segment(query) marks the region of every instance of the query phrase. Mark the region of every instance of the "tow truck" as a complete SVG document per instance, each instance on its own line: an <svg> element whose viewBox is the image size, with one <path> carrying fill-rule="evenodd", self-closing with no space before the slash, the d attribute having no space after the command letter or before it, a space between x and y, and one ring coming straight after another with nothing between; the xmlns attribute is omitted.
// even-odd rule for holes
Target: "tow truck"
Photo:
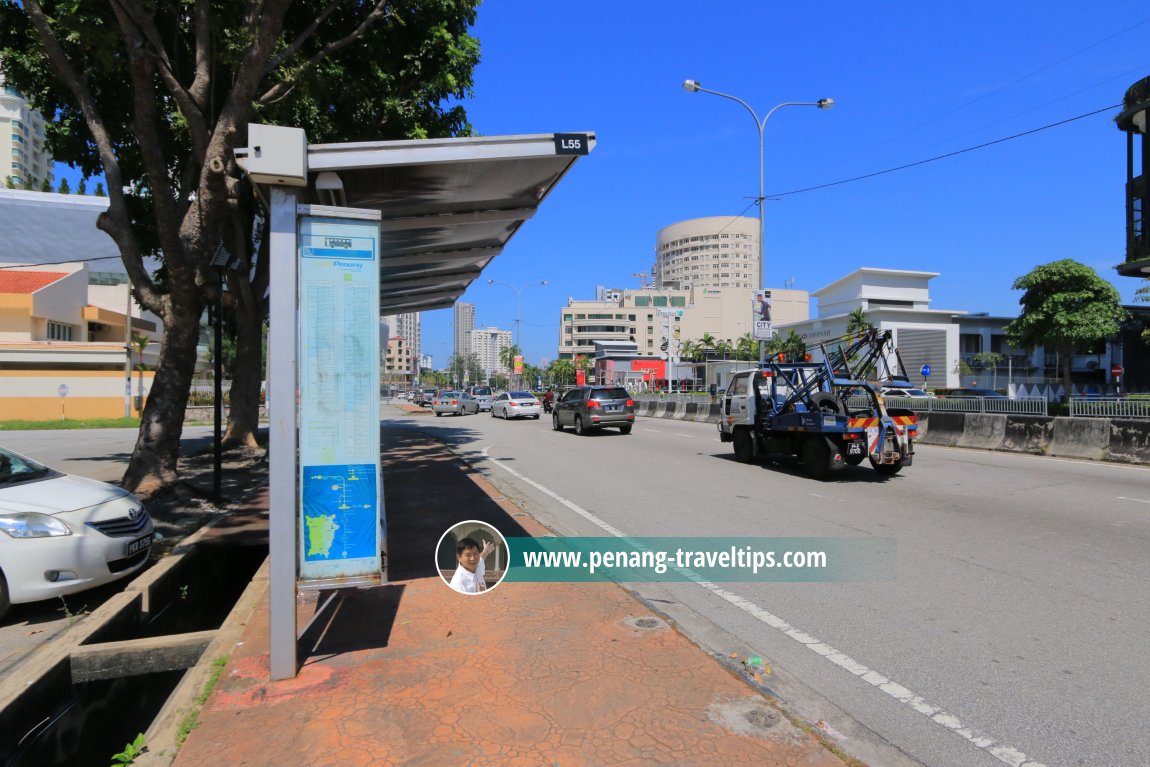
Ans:
<svg viewBox="0 0 1150 767"><path fill-rule="evenodd" d="M722 412L718 426L721 442L732 443L737 460L748 463L783 455L797 456L806 472L815 479L825 479L848 465L858 465L866 458L880 474L893 475L912 464L918 420L912 410L887 408L880 390L880 381L909 381L889 330L868 329L842 340L828 351L825 342L806 349L802 362L785 361L781 356L754 369L735 372L722 398ZM816 350L820 353L820 361L811 361Z"/></svg>

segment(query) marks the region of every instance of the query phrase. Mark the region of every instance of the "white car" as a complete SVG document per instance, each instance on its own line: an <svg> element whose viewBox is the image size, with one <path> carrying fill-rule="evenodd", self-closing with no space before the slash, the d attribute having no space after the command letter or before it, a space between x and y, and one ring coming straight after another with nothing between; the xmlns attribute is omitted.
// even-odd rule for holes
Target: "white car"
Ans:
<svg viewBox="0 0 1150 767"><path fill-rule="evenodd" d="M494 399L491 411L491 417L511 418L528 417L539 419L542 411L542 405L532 392L518 391L520 392L503 392Z"/></svg>
<svg viewBox="0 0 1150 767"><path fill-rule="evenodd" d="M154 535L152 519L140 501L131 493L114 485L53 470L19 454L0 448L0 619L11 605L57 598L109 583L137 572L147 562Z"/></svg>
<svg viewBox="0 0 1150 767"><path fill-rule="evenodd" d="M881 394L885 397L890 397L915 398L919 399L924 398L935 398L934 394L918 388L888 387L882 387Z"/></svg>

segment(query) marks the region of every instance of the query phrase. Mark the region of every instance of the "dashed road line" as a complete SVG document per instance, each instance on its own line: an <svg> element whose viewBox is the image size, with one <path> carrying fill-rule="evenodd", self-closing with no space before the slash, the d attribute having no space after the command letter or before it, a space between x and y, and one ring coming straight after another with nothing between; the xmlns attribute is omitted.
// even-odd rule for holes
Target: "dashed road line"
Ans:
<svg viewBox="0 0 1150 767"><path fill-rule="evenodd" d="M1014 747L999 743L994 737L970 727L956 716L926 701L912 691L874 670L746 599L709 582L693 581L700 586L765 624L779 631L835 665L866 682L898 702L927 717L937 725L961 737L972 745L1011 767L1045 767ZM482 451L484 456L496 466L543 493L611 535L626 539L628 535L597 516L489 455L489 446Z"/></svg>

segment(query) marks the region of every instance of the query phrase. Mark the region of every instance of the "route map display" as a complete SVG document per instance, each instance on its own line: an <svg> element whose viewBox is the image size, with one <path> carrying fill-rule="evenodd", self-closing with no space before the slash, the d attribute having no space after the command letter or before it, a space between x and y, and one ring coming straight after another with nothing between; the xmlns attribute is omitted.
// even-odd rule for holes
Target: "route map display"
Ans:
<svg viewBox="0 0 1150 767"><path fill-rule="evenodd" d="M373 221L305 216L300 219L299 253L300 489L300 580L340 580L343 586L348 578L379 582L381 573L382 499L379 464L379 290L378 225Z"/></svg>

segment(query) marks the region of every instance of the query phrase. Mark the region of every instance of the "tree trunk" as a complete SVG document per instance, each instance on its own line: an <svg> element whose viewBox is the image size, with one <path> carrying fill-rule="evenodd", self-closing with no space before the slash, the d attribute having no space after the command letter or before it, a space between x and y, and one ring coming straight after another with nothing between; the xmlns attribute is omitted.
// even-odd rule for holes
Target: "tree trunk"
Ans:
<svg viewBox="0 0 1150 767"><path fill-rule="evenodd" d="M196 363L202 307L197 291L193 288L185 291L188 295L169 297L165 329L151 390L142 414L140 432L130 463L121 483L129 491L150 491L177 479L180 440L188 396Z"/></svg>
<svg viewBox="0 0 1150 767"><path fill-rule="evenodd" d="M235 332L235 356L232 368L232 377L228 423L222 442L224 448L239 446L254 447L259 446L255 435L258 429L261 383L263 379L262 356L262 313L259 307L252 305L250 290L233 293L235 300L232 304ZM240 279L244 279L244 275L236 275Z"/></svg>

